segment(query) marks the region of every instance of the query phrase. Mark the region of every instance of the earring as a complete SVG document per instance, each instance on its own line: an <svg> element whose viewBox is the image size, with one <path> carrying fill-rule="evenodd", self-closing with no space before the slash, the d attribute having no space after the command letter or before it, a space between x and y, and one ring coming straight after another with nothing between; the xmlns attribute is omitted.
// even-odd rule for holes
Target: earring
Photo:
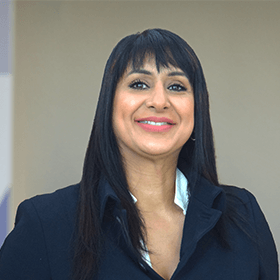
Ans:
<svg viewBox="0 0 280 280"><path fill-rule="evenodd" d="M196 140L194 137L195 134L194 131L193 131L190 137L191 140L194 141ZM192 138L192 136L193 136L193 137Z"/></svg>

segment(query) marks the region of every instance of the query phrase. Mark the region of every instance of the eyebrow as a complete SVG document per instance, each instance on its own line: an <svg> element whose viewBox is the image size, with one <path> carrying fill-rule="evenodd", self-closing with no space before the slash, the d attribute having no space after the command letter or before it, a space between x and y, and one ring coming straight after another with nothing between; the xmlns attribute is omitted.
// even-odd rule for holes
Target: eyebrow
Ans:
<svg viewBox="0 0 280 280"><path fill-rule="evenodd" d="M153 74L149 71L142 69L133 69L133 70L129 72L127 76L128 76L135 73L148 75L152 75Z"/></svg>
<svg viewBox="0 0 280 280"><path fill-rule="evenodd" d="M187 75L183 72L173 71L175 72L172 72L168 73L168 76L182 76L187 77Z"/></svg>
<svg viewBox="0 0 280 280"><path fill-rule="evenodd" d="M152 72L142 69L133 69L133 70L129 72L127 76L132 75L130 74L135 74L135 73L139 74L152 75ZM182 76L187 77L187 76L184 72L174 71L169 73L168 72L168 76L172 77L175 76Z"/></svg>

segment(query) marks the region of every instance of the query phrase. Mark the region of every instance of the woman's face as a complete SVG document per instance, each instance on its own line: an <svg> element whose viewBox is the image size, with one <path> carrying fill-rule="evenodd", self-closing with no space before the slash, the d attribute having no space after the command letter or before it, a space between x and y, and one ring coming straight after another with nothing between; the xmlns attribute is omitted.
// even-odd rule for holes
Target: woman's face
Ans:
<svg viewBox="0 0 280 280"><path fill-rule="evenodd" d="M188 79L182 70L171 66L168 68L161 68L158 73L154 59L147 59L141 68L136 70L129 67L128 68L118 83L116 89L113 107L113 128L121 151L124 157L127 153L146 157L165 156L172 154L178 156L181 149L192 133L194 126L194 101L193 90Z"/></svg>

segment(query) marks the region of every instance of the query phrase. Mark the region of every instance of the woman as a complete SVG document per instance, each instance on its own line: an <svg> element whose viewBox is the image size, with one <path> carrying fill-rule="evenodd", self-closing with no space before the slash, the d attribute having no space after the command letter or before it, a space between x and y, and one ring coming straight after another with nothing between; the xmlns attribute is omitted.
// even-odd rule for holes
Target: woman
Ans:
<svg viewBox="0 0 280 280"><path fill-rule="evenodd" d="M278 279L277 255L273 239L264 217L254 197L246 190L219 184L217 175L207 89L200 62L188 44L176 34L159 28L126 37L119 42L111 54L106 66L92 131L85 159L82 179L80 184L59 190L52 194L41 195L23 202L18 209L15 228L7 238L1 250L0 261L0 279L142 279L200 279L234 280Z"/></svg>

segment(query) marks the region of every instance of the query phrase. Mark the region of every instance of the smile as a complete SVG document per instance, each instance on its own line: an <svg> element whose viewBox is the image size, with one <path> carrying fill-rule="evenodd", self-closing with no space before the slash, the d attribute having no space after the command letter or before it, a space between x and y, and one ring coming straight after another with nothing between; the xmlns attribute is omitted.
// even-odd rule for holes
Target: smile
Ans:
<svg viewBox="0 0 280 280"><path fill-rule="evenodd" d="M176 124L171 124L166 122L162 122L144 121L136 121L135 123L144 130L148 132L157 133L166 132L173 128L175 125Z"/></svg>
<svg viewBox="0 0 280 280"><path fill-rule="evenodd" d="M166 122L160 122L146 121L138 121L138 123L148 124L151 125L157 126L168 125L172 125Z"/></svg>

